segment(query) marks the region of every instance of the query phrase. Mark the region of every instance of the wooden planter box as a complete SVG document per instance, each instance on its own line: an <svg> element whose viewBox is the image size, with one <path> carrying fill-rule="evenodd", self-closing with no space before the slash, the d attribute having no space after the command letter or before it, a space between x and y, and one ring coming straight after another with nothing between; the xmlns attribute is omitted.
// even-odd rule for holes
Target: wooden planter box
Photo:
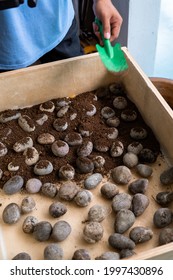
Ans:
<svg viewBox="0 0 173 280"><path fill-rule="evenodd" d="M173 132L173 113L171 108L150 80L142 71L131 56L126 48L123 49L126 55L129 66L128 71L122 75L108 72L102 64L97 53L57 62L30 67L26 69L18 70L0 74L0 111L31 106L57 97L72 96L88 91L90 91L117 81L122 81L127 90L130 99L135 103L147 124L150 126L161 145L164 155L158 159L154 166L154 173L150 181L150 186L147 194L151 199L151 205L140 218L137 219L136 225L145 225L153 228L154 237L148 242L138 245L135 250L137 254L129 259L173 259L173 243L161 246L158 246L158 238L159 230L153 227L151 207L154 212L159 207L152 198L159 192L164 190L159 180L160 173L168 167L173 161L173 150L172 146ZM21 203L22 198L22 194L17 194L7 197L0 189L0 202L2 205L0 208L0 255L1 259L10 259L18 253L22 251L28 252L33 259L43 259L43 252L44 248L49 242L44 243L34 240L34 238L23 233L21 228L24 217L17 224L9 226L3 223L2 218L2 212L5 206L11 202ZM70 221L74 232L69 239L64 241L60 244L66 253L64 259L71 259L73 252L78 248L87 247L86 243L84 243L79 236L82 232L81 220L83 219L81 211L76 207L72 205L70 211L66 215L65 220ZM112 230L109 224L109 218L104 221L106 230L104 241L94 245L88 245L88 249L94 258L108 249L105 241ZM44 216L46 207L50 206L50 199L36 194L34 198L40 206L32 215L36 215L41 220L48 218ZM98 196L97 203L101 202L101 198ZM76 243L79 238L79 245ZM53 219L50 222L55 223Z"/></svg>

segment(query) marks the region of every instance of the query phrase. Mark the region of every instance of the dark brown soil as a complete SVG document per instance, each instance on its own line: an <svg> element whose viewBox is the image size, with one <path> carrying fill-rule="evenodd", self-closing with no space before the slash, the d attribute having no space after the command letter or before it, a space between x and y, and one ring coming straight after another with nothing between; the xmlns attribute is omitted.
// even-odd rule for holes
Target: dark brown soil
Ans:
<svg viewBox="0 0 173 280"><path fill-rule="evenodd" d="M109 126L106 125L105 120L100 114L101 110L104 106L108 106L114 109L116 116L120 118L121 110L115 109L112 104L116 95L121 95L126 96L126 92L121 85L117 85L117 93L110 93L109 88L104 88L91 92L83 93L70 100L71 102L70 107L64 118L67 120L68 124L67 130L63 132L56 131L53 125L57 113L56 102L58 100L52 100L55 105L55 109L53 113L40 111L39 105L19 110L21 114L30 116L34 122L36 127L35 131L29 133L24 131L18 124L18 120L13 120L6 123L0 123L0 141L5 144L8 149L8 153L4 156L0 158L0 167L3 171L3 175L0 181L0 188L11 177L18 174L24 178L25 182L30 178L38 178L43 182L56 182L61 179L58 176L58 171L61 166L67 163L76 168L76 160L77 156L76 151L78 147L71 147L68 155L62 158L56 157L51 150L51 145L42 145L37 142L37 138L41 133L48 132L54 136L56 140L61 139L62 141L68 132L79 132L78 128L82 126L92 132L90 136L84 138L91 140L93 144L99 141L104 144L108 145L110 147L114 140L107 139L106 133ZM53 165L54 169L52 173L48 175L42 176L35 175L33 171L34 166L27 166L25 163L25 156L21 153L17 153L12 149L15 142L20 140L26 136L30 136L33 140L34 144L33 146L39 151L40 159L45 159L50 161ZM134 141L130 136L130 130L134 127L141 127L146 128L148 135L146 139L140 140L144 148L149 148L155 153L156 157L160 151L159 144L149 127L145 123L134 104L128 99L128 109L132 109L136 111L138 115L137 120L130 122L121 121L118 127L119 134L117 139L121 141L125 148L124 153L127 152L127 146ZM119 165L123 164L122 159L123 155L117 158L111 158L109 150L106 152L99 152L94 149L92 153L89 157L91 159L96 155L102 155L105 159L105 165L101 172L105 176L111 169ZM37 124L36 121L41 113L45 113L48 115L48 119L42 126ZM96 105L97 113L93 116L87 116L86 111L91 108L90 104ZM12 162L20 166L19 170L15 172L9 171L7 167L10 162ZM82 180L87 174L79 174L76 170L75 180L78 181ZM77 113L77 116L74 120L70 120L70 117L73 113ZM12 132L8 135L9 128ZM94 95L98 95L97 101Z"/></svg>

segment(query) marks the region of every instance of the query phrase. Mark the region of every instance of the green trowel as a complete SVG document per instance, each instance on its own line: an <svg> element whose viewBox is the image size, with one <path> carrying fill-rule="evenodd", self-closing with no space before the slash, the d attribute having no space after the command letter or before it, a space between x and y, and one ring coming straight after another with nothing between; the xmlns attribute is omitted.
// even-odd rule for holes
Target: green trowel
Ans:
<svg viewBox="0 0 173 280"><path fill-rule="evenodd" d="M96 48L104 65L109 71L114 72L120 72L125 71L128 67L128 66L124 53L121 49L121 45L118 43L115 44L115 46L112 46L109 39L105 39L103 35L103 30L101 21L96 18L95 21L99 28L99 31L101 35L103 43L103 46L96 44Z"/></svg>

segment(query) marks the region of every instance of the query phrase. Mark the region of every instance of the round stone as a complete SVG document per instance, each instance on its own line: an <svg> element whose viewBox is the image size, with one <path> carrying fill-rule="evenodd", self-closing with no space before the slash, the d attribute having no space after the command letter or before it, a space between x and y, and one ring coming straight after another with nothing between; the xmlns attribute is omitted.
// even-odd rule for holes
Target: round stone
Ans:
<svg viewBox="0 0 173 280"><path fill-rule="evenodd" d="M92 189L96 188L100 183L102 181L103 177L100 173L95 173L87 177L84 181L84 187L89 190Z"/></svg>
<svg viewBox="0 0 173 280"><path fill-rule="evenodd" d="M66 239L70 234L72 230L72 229L69 223L65 221L61 220L61 221L56 222L53 227L51 237L54 241L59 242L60 242Z"/></svg>
<svg viewBox="0 0 173 280"><path fill-rule="evenodd" d="M120 184L126 184L131 180L132 176L132 174L129 168L125 166L118 166L114 168L113 168L111 172L112 178L115 183Z"/></svg>
<svg viewBox="0 0 173 280"><path fill-rule="evenodd" d="M30 148L25 149L23 155L24 153L25 159L25 161L26 165L30 166L36 164L36 163L39 159L39 153L36 148L32 147L28 147Z"/></svg>
<svg viewBox="0 0 173 280"><path fill-rule="evenodd" d="M45 145L50 144L52 144L55 140L55 138L52 134L48 133L43 133L39 135L37 139L38 143L41 144Z"/></svg>
<svg viewBox="0 0 173 280"><path fill-rule="evenodd" d="M56 140L51 146L51 149L54 155L59 157L63 157L67 155L69 152L69 145L64 141L60 140Z"/></svg>
<svg viewBox="0 0 173 280"><path fill-rule="evenodd" d="M31 178L26 182L26 186L25 187L28 193L38 193L40 191L42 184L42 183L39 179L35 178Z"/></svg>
<svg viewBox="0 0 173 280"><path fill-rule="evenodd" d="M33 211L36 205L35 201L34 200L31 196L28 196L24 198L21 203L21 209L22 213L25 213L23 214L29 213Z"/></svg>
<svg viewBox="0 0 173 280"><path fill-rule="evenodd" d="M125 109L127 106L127 101L125 97L121 96L117 96L113 101L113 106L117 109Z"/></svg>
<svg viewBox="0 0 173 280"><path fill-rule="evenodd" d="M74 200L78 206L84 207L88 206L92 199L92 193L87 190L82 190L78 192L74 198Z"/></svg>
<svg viewBox="0 0 173 280"><path fill-rule="evenodd" d="M151 166L144 164L139 164L136 166L136 170L141 177L147 178L151 176L153 172L153 170Z"/></svg>
<svg viewBox="0 0 173 280"><path fill-rule="evenodd" d="M122 121L123 120L127 122L131 122L136 120L137 116L137 112L135 110L125 109L127 110L123 110L121 114Z"/></svg>
<svg viewBox="0 0 173 280"><path fill-rule="evenodd" d="M114 117L109 118L106 120L106 124L111 127L118 127L120 124L120 119L118 117L114 116Z"/></svg>
<svg viewBox="0 0 173 280"><path fill-rule="evenodd" d="M92 172L93 172L94 168L94 164L93 164L92 160L88 159L90 158L84 157L78 157L76 160L76 165L80 173L82 173L86 174Z"/></svg>
<svg viewBox="0 0 173 280"><path fill-rule="evenodd" d="M113 142L113 143L110 149L110 153L112 157L118 157L122 155L124 151L124 146L122 142L117 140L118 141Z"/></svg>
<svg viewBox="0 0 173 280"><path fill-rule="evenodd" d="M135 141L131 143L130 143L127 148L127 151L130 152L134 153L134 154L138 155L143 148L143 145L139 142Z"/></svg>
<svg viewBox="0 0 173 280"><path fill-rule="evenodd" d="M40 111L44 111L52 113L54 111L55 107L54 103L51 101L47 101L41 104L40 105L39 107Z"/></svg>
<svg viewBox="0 0 173 280"><path fill-rule="evenodd" d="M136 140L141 140L146 138L148 133L147 132L145 128L141 127L135 127L131 129L130 134L131 137Z"/></svg>
<svg viewBox="0 0 173 280"><path fill-rule="evenodd" d="M22 227L23 232L29 234L29 233L33 233L35 225L38 223L38 219L36 217L32 216L27 216L24 221Z"/></svg>
<svg viewBox="0 0 173 280"><path fill-rule="evenodd" d="M55 184L48 182L46 183L44 183L41 188L42 193L47 196L52 198L56 196L58 192L56 184Z"/></svg>
<svg viewBox="0 0 173 280"><path fill-rule="evenodd" d="M3 190L6 194L11 195L16 193L20 191L24 184L24 180L20 175L16 175L12 177L3 185Z"/></svg>
<svg viewBox="0 0 173 280"><path fill-rule="evenodd" d="M110 107L106 106L102 108L101 111L101 116L106 119L107 119L111 118L115 116L115 111Z"/></svg>
<svg viewBox="0 0 173 280"><path fill-rule="evenodd" d="M60 178L64 180L73 180L75 175L75 170L73 166L69 164L68 164L61 166L58 173Z"/></svg>
<svg viewBox="0 0 173 280"><path fill-rule="evenodd" d="M68 124L66 120L62 118L59 118L55 119L53 123L53 128L54 126L55 130L59 132L64 131L68 128Z"/></svg>
<svg viewBox="0 0 173 280"><path fill-rule="evenodd" d="M34 167L34 173L37 175L47 175L51 173L52 173L53 169L53 166L51 162L47 160L42 160L38 161Z"/></svg>
<svg viewBox="0 0 173 280"><path fill-rule="evenodd" d="M131 169L131 168L135 167L138 163L138 158L136 154L129 152L127 153L125 153L123 157L123 161L124 165Z"/></svg>
<svg viewBox="0 0 173 280"><path fill-rule="evenodd" d="M76 146L81 145L83 140L82 137L79 133L76 132L72 132L67 134L66 135L64 139L65 143L66 142L71 146Z"/></svg>
<svg viewBox="0 0 173 280"><path fill-rule="evenodd" d="M122 209L127 209L127 210L131 209L132 200L132 196L130 194L124 193L117 193L119 194L115 195L112 201L112 208L116 213Z"/></svg>
<svg viewBox="0 0 173 280"><path fill-rule="evenodd" d="M52 244L49 244L45 247L44 252L44 260L62 260L63 258L63 254L64 256L63 250L59 245L55 243L50 243Z"/></svg>
<svg viewBox="0 0 173 280"><path fill-rule="evenodd" d="M21 216L20 210L19 206L15 203L11 203L7 205L4 209L2 213L2 217L4 222L8 224L13 224L17 223Z"/></svg>

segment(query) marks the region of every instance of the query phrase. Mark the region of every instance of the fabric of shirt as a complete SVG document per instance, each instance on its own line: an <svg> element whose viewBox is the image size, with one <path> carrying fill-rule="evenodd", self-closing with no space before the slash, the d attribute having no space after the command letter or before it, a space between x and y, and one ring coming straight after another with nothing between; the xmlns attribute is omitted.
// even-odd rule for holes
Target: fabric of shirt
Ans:
<svg viewBox="0 0 173 280"><path fill-rule="evenodd" d="M30 65L39 59L43 55L59 44L63 39L71 26L74 16L74 10L72 0L38 0L36 8L31 8L28 6L26 1L18 7L0 11L0 69L6 70L22 68Z"/></svg>

